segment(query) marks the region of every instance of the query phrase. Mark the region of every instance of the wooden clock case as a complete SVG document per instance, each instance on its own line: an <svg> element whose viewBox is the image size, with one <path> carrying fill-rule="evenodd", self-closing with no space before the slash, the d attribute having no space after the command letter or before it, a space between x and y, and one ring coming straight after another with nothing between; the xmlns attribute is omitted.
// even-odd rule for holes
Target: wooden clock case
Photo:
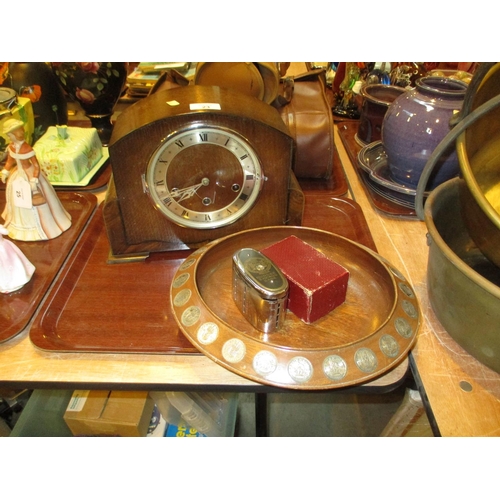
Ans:
<svg viewBox="0 0 500 500"><path fill-rule="evenodd" d="M104 222L111 247L110 261L143 259L153 252L184 250L199 247L209 241L237 232L258 227L301 223L303 204L303 196L293 173L295 143L276 109L260 100L231 90L213 86L192 85L158 92L132 105L119 116L115 124L109 147L109 151L113 174L103 207ZM183 227L172 222L155 207L145 188L144 179L149 160L164 139L170 134L190 126L207 124L226 128L244 137L254 149L261 163L265 180L259 196L250 211L230 225L212 229L196 229Z"/></svg>

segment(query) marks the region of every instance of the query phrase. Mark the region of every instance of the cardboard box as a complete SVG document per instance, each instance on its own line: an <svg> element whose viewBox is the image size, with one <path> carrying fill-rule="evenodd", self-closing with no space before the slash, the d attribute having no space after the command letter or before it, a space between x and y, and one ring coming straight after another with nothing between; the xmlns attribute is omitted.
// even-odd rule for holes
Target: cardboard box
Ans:
<svg viewBox="0 0 500 500"><path fill-rule="evenodd" d="M345 301L349 277L349 272L342 266L330 259L310 245L299 238L292 235L260 251L268 257L278 266L289 281L289 288L288 309L306 323L313 323L340 305Z"/></svg>
<svg viewBox="0 0 500 500"><path fill-rule="evenodd" d="M74 436L111 436L134 437L146 437L154 407L154 402L149 396L147 391L101 391L97 390L83 391L74 391L64 415L64 419Z"/></svg>

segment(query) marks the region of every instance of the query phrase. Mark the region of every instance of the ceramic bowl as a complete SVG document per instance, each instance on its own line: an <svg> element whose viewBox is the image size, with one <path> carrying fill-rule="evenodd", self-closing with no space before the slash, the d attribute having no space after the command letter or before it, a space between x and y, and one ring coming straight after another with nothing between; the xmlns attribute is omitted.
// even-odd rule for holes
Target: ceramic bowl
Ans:
<svg viewBox="0 0 500 500"><path fill-rule="evenodd" d="M390 104L398 97L402 95L405 91L402 87L380 84L370 84L362 87L361 92L362 102L360 119L356 139L359 144L364 146L370 143L381 139L382 122Z"/></svg>

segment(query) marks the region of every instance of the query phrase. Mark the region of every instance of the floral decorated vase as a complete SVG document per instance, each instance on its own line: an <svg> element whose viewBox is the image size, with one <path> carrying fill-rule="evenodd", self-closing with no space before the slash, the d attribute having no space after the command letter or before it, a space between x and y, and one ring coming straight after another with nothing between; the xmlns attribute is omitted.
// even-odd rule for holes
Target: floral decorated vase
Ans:
<svg viewBox="0 0 500 500"><path fill-rule="evenodd" d="M62 89L48 64L41 62L9 62L0 77L1 86L12 88L21 99L26 98L30 100L34 116L34 130L29 142L33 143L43 135L50 126L67 124L68 119L66 98Z"/></svg>
<svg viewBox="0 0 500 500"><path fill-rule="evenodd" d="M382 125L381 138L387 155L390 174L393 181L406 187L417 188L420 177L427 162L434 150L450 130L450 118L461 109L467 88L466 83L448 78L427 76L417 80L415 88L407 91L393 101L386 112ZM427 190L432 190L440 184L456 176L460 169L454 143L441 155L427 184Z"/></svg>
<svg viewBox="0 0 500 500"><path fill-rule="evenodd" d="M103 145L108 145L112 131L112 124L111 119L115 106L123 91L126 82L128 65L122 62L65 62L63 63L52 63L52 70L69 96L80 104L86 116L90 119L92 126L96 128Z"/></svg>

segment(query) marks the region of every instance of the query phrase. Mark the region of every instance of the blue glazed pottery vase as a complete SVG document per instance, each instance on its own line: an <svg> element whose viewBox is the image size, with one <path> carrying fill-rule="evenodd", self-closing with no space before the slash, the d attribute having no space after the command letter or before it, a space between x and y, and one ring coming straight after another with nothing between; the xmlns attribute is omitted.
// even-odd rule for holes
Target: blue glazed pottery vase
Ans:
<svg viewBox="0 0 500 500"><path fill-rule="evenodd" d="M86 116L90 119L92 126L96 128L102 143L108 145L112 131L112 124L111 119L115 106L123 91L126 83L128 64L121 62L64 62L62 63L51 63L53 71L64 89L71 98L80 104Z"/></svg>
<svg viewBox="0 0 500 500"><path fill-rule="evenodd" d="M387 155L390 174L393 181L407 187L416 188L425 165L434 150L450 130L449 122L452 116L461 109L467 88L467 83L447 78L429 76L418 79L415 88L407 91L392 102L386 113L382 125L382 141ZM435 167L427 185L427 190L431 190L440 184L456 176L459 172L459 165L454 143L442 156Z"/></svg>

